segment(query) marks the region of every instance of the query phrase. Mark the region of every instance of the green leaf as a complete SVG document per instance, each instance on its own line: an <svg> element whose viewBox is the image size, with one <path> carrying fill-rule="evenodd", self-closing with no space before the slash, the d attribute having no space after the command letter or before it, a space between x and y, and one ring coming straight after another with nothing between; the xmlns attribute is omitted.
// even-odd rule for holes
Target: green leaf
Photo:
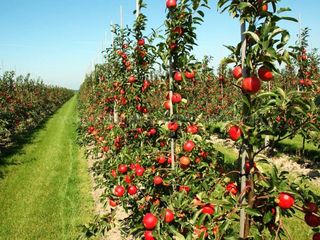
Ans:
<svg viewBox="0 0 320 240"><path fill-rule="evenodd" d="M204 12L200 10L196 12L203 18L204 16Z"/></svg>
<svg viewBox="0 0 320 240"><path fill-rule="evenodd" d="M245 208L245 210L248 215L255 216L262 216L260 212L258 210L251 208Z"/></svg>
<svg viewBox="0 0 320 240"><path fill-rule="evenodd" d="M249 2L242 2L238 5L238 9L241 10L242 10L247 7L252 6Z"/></svg>
<svg viewBox="0 0 320 240"><path fill-rule="evenodd" d="M290 17L281 17L282 20L286 20L296 22L298 22L298 20L294 18Z"/></svg>
<svg viewBox="0 0 320 240"><path fill-rule="evenodd" d="M201 209L195 213L191 221L190 222L191 224L195 224L196 221L201 213L202 210Z"/></svg>
<svg viewBox="0 0 320 240"><path fill-rule="evenodd" d="M233 53L234 53L236 48L234 46L226 45L222 45L228 49Z"/></svg>
<svg viewBox="0 0 320 240"><path fill-rule="evenodd" d="M306 114L305 110L304 112L302 108L298 106L294 106L294 109L298 112L302 113L302 114L306 115Z"/></svg>
<svg viewBox="0 0 320 240"><path fill-rule="evenodd" d="M273 31L268 37L269 41L270 40L276 36L277 35L285 31L286 30L284 30L280 28L277 28L274 30Z"/></svg>
<svg viewBox="0 0 320 240"><path fill-rule="evenodd" d="M278 92L282 99L286 99L287 98L286 93L282 90L284 89L279 88L278 87L276 91Z"/></svg>
<svg viewBox="0 0 320 240"><path fill-rule="evenodd" d="M272 187L273 186L275 186L277 182L278 178L278 171L275 165L272 165L271 174Z"/></svg>
<svg viewBox="0 0 320 240"><path fill-rule="evenodd" d="M236 61L236 60L232 58L228 58L226 57L222 59L221 62L222 64L226 64L235 63Z"/></svg>
<svg viewBox="0 0 320 240"><path fill-rule="evenodd" d="M230 0L219 0L217 4L217 7L220 8L228 2Z"/></svg>
<svg viewBox="0 0 320 240"><path fill-rule="evenodd" d="M176 240L185 240L185 237L176 230L173 226L169 226L170 231L173 233Z"/></svg>
<svg viewBox="0 0 320 240"><path fill-rule="evenodd" d="M256 41L254 42L259 42L260 40L259 36L255 33L251 31L247 31L242 34L245 34L251 36L251 38L252 38Z"/></svg>
<svg viewBox="0 0 320 240"><path fill-rule="evenodd" d="M277 57L277 53L273 47L269 47L267 50L268 55L267 53L266 55L268 56L276 59Z"/></svg>
<svg viewBox="0 0 320 240"><path fill-rule="evenodd" d="M262 46L263 50L267 50L270 44L270 41L266 40L267 41L262 41L261 43L261 40L259 44Z"/></svg>
<svg viewBox="0 0 320 240"><path fill-rule="evenodd" d="M271 211L269 211L264 215L263 219L263 223L266 224L270 222L272 220L273 216L273 215Z"/></svg>
<svg viewBox="0 0 320 240"><path fill-rule="evenodd" d="M288 51L286 49L283 53L282 58L282 60L288 64L290 61L290 55Z"/></svg>
<svg viewBox="0 0 320 240"><path fill-rule="evenodd" d="M276 96L278 95L273 92L265 92L260 94L259 95L258 93L257 98L261 98L274 97L278 97Z"/></svg>
<svg viewBox="0 0 320 240"><path fill-rule="evenodd" d="M291 9L289 8L280 8L277 12L277 14L279 14L283 12L291 11Z"/></svg>

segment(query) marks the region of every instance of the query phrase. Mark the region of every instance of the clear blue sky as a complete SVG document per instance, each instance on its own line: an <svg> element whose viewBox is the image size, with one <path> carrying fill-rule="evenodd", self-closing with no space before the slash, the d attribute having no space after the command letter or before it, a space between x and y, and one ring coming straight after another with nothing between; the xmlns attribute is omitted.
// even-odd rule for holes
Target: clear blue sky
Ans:
<svg viewBox="0 0 320 240"><path fill-rule="evenodd" d="M134 18L132 12L135 7L135 0L0 0L0 27L1 31L0 40L0 74L4 70L15 70L19 73L30 73L35 77L40 77L47 83L77 89L83 80L85 73L89 71L93 62L102 62L102 57L100 53L103 47L111 43L110 22L119 23L119 6L123 5L124 24L131 26ZM199 58L206 54L214 56L214 64L217 64L222 57L228 55L228 51L223 46L237 43L239 36L239 24L226 13L220 15L216 9L216 0L210 0L212 9L206 12L205 23L198 30L198 46L194 51ZM280 6L290 6L292 10L288 15L301 19L301 26L311 28L309 41L312 47L320 48L320 0L282 0ZM165 14L165 0L145 0L149 7L145 12L149 19L148 27L156 28L162 24ZM294 42L299 31L299 24L289 22L282 26L290 31L292 39Z"/></svg>

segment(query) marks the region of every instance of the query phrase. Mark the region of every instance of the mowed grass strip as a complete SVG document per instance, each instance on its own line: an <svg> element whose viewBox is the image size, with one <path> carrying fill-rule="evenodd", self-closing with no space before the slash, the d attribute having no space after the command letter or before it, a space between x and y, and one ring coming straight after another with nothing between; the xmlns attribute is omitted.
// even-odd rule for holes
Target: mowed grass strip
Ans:
<svg viewBox="0 0 320 240"><path fill-rule="evenodd" d="M79 233L78 225L88 222L92 213L92 202L90 186L90 179L87 170L87 164L83 154L80 150L76 143L77 99L74 97L69 101L49 119L42 129L38 130L33 136L31 142L25 145L19 152L7 157L1 161L4 165L0 166L5 173L4 177L0 181L0 239L75 239Z"/></svg>

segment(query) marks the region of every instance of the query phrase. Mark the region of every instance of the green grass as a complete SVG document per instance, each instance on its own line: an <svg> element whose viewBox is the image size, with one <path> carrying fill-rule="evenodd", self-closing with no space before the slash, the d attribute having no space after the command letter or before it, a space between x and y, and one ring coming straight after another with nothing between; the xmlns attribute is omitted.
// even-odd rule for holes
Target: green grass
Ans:
<svg viewBox="0 0 320 240"><path fill-rule="evenodd" d="M292 139L286 139L277 144L277 148L283 152L300 155L303 147L303 138L301 135L297 135ZM315 161L320 161L320 150L318 147L311 143L305 142L305 150L304 148L305 153L305 157Z"/></svg>
<svg viewBox="0 0 320 240"><path fill-rule="evenodd" d="M84 155L76 143L76 129L77 113L76 109L77 99L73 97L39 129L33 134L28 143L21 148L1 159L0 168L3 175L0 179L0 239L25 239L75 239L79 231L78 226L90 220L92 213L92 199L90 193L90 180Z"/></svg>
<svg viewBox="0 0 320 240"><path fill-rule="evenodd" d="M238 157L238 153L232 148L224 146L223 144L217 143L212 146L218 151L224 154L225 160L227 163L234 164L234 163Z"/></svg>
<svg viewBox="0 0 320 240"><path fill-rule="evenodd" d="M291 145L294 148L298 149L302 149L303 141L303 137L301 135L297 135L292 139L286 139L280 142L287 145ZM311 143L307 143L306 141L305 146L305 150L314 151L320 151L318 147Z"/></svg>

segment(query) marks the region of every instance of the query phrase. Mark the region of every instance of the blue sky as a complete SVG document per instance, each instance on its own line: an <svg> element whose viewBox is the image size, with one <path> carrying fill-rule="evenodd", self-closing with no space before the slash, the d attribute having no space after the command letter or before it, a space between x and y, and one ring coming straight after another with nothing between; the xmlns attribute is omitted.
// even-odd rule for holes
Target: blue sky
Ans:
<svg viewBox="0 0 320 240"><path fill-rule="evenodd" d="M125 25L132 25L134 18L132 12L135 7L135 0L0 0L0 27L1 31L0 40L0 74L5 70L16 70L19 74L31 73L33 77L40 77L47 83L77 89L83 81L85 73L91 69L92 63L102 62L101 49L111 43L110 23L120 23L119 11L121 4L123 9L123 21ZM234 45L239 39L239 25L237 20L231 18L227 13L219 14L216 9L216 0L210 0L212 9L206 12L205 23L198 28L198 46L195 50L196 56L201 57L206 54L214 56L214 66L218 63L222 57L228 55L228 51L222 45ZM310 27L310 45L320 49L320 0L281 0L280 6L288 6L293 10L287 15L301 19L301 27ZM145 12L149 19L148 28L155 28L161 25L165 16L165 0L145 0L149 7ZM294 42L299 31L299 23L288 22L281 26L289 31Z"/></svg>

